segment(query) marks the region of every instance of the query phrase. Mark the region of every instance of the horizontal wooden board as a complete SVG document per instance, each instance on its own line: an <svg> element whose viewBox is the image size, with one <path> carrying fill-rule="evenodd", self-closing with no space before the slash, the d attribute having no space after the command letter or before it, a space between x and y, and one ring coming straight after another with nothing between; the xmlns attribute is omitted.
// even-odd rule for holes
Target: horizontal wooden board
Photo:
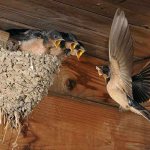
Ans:
<svg viewBox="0 0 150 150"><path fill-rule="evenodd" d="M73 6L54 1L49 0L44 2L40 0L36 1L33 0L29 1L20 1L14 0L9 2L2 0L0 3L0 17L22 24L25 24L25 26L31 26L35 28L50 29L54 28L63 31L72 32L77 35L77 36L85 45L88 50L88 54L97 57L104 59L108 59L107 51L108 47L108 37L112 20L113 19L101 15L74 7ZM150 31L139 27L132 26L131 28L133 36L135 43L134 45L135 49L135 57L145 57L150 56L150 49L149 51L150 44L147 39L150 39Z"/></svg>
<svg viewBox="0 0 150 150"><path fill-rule="evenodd" d="M79 102L73 101L69 98L65 97L56 97L47 97L38 105L30 116L28 122L22 133L19 138L18 143L18 149L21 150L33 149L36 150L60 150L101 150L99 149L108 150L120 149L139 150L146 150L150 149L150 127L149 122L140 116L129 112L119 112L118 109L110 107L104 105L86 104ZM11 130L8 130L6 136L4 144L0 144L0 149L6 150L7 149L11 149L12 142L15 140L16 134L14 131L12 134Z"/></svg>
<svg viewBox="0 0 150 150"><path fill-rule="evenodd" d="M84 56L78 61L76 57L72 57L64 61L59 73L56 77L54 81L54 85L50 88L50 94L54 92L58 94L69 95L73 97L76 97L83 100L92 101L100 103L104 103L110 105L117 105L110 98L106 90L106 85L104 79L98 75L96 68L96 65L100 66L98 65L108 64L108 62L89 56ZM146 64L147 60L143 60L145 61L140 61L136 63L134 63L133 73L136 73L140 71L145 64Z"/></svg>
<svg viewBox="0 0 150 150"><path fill-rule="evenodd" d="M13 0L10 1L0 0L0 28L4 29L15 28L57 29L63 31L71 32L77 35L78 39L83 42L90 56L85 55L78 61L73 57L64 61L60 72L56 77L54 84L50 89L49 95L35 108L29 118L25 123L24 127L18 141L19 146L15 149L24 150L29 150L33 149L38 150L98 150L102 149L105 150L123 149L136 150L150 150L150 127L149 122L142 117L130 112L119 112L115 102L112 101L107 93L104 80L98 76L95 66L101 64L106 64L108 59L108 38L112 20L115 11L118 6L124 9L129 20L131 31L133 35L135 52L136 58L146 58L150 57L150 32L149 28L150 24L150 12L149 8L150 4L148 0L141 1L125 0L96 0L88 1L82 0L78 1L74 0L66 0L62 1L58 0L21 0L23 1ZM0 149L5 150L11 149L13 143L16 137L16 132L9 129L6 134L5 142L0 144ZM148 60L140 60L134 66L134 72L138 72L146 62ZM3 134L2 126L0 126L0 137L1 139ZM147 104L148 108L150 108L150 104Z"/></svg>
<svg viewBox="0 0 150 150"><path fill-rule="evenodd" d="M100 65L108 63L107 62L97 59L93 57L87 56L82 56L79 62L77 59L78 58L72 57L69 59L65 60L59 72L54 81L54 85L52 87L51 85L50 91L53 92L65 95L69 95L75 97L86 100L98 102L107 102L108 104L112 102L111 101L106 91L104 79L99 77L96 69L96 65Z"/></svg>
<svg viewBox="0 0 150 150"><path fill-rule="evenodd" d="M70 5L77 8L92 12L109 18L113 18L113 16L117 8L121 8L121 9L125 10L127 18L128 18L130 24L131 24L135 26L141 27L149 30L150 28L150 9L149 11L150 5L149 0L145 0L143 1L139 0L133 1L135 0L94 0L90 1L84 0L76 1L78 0L64 0L63 2L60 0L55 0L55 1Z"/></svg>

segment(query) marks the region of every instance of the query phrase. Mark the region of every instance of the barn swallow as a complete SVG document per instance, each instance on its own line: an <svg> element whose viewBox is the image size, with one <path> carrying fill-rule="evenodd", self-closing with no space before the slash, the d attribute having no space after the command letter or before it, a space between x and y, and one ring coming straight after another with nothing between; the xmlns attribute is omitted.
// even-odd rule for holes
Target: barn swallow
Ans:
<svg viewBox="0 0 150 150"><path fill-rule="evenodd" d="M41 54L48 53L52 48L57 51L61 45L64 40L59 32L54 30L52 31L39 30L35 30L17 29L6 30L10 33L10 39L13 40L19 41L20 49L20 50L25 51L30 51L34 53L35 54Z"/></svg>
<svg viewBox="0 0 150 150"><path fill-rule="evenodd" d="M122 108L126 110L130 110L135 113L141 115L148 120L150 120L150 112L145 108L141 105L141 103L149 100L150 98L150 63L145 67L144 67L142 71L137 74L133 76L132 77L133 55L133 42L129 28L128 22L123 11L119 9L118 8L115 14L111 28L109 39L109 65L97 66L96 69L98 70L98 74L103 76L106 82L106 87L108 92L112 99L116 101L121 107Z"/></svg>
<svg viewBox="0 0 150 150"><path fill-rule="evenodd" d="M61 32L61 34L64 40L68 42L65 43L65 46L66 48L71 50L70 53L72 55L76 55L78 59L80 58L83 53L85 53L86 50L85 49L82 43L78 41L76 36L75 35L71 33L67 33Z"/></svg>
<svg viewBox="0 0 150 150"><path fill-rule="evenodd" d="M20 49L23 51L31 51L36 54L50 53L50 54L58 56L62 55L64 53L67 55L76 55L79 60L80 57L85 51L82 44L76 40L75 36L70 33L66 33L57 31L55 30L51 31L37 30L19 29L11 29L6 31L10 33L10 39L13 40L19 41L20 45ZM77 47L72 48L72 46L75 42L76 46Z"/></svg>

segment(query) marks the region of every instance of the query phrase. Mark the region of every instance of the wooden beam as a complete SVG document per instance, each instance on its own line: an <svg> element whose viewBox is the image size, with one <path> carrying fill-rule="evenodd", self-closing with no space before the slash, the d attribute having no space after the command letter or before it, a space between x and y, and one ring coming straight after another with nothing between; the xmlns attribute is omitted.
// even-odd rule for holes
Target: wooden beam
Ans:
<svg viewBox="0 0 150 150"><path fill-rule="evenodd" d="M108 58L107 52L108 48L108 39L110 28L113 19L89 11L80 9L70 5L50 0L44 2L40 0L36 1L35 0L29 1L20 1L14 0L9 2L2 0L0 3L0 17L16 22L37 28L46 29L50 29L54 28L63 31L72 32L77 35L77 36L85 45L88 50L88 54L100 58L107 60ZM135 57L145 57L150 55L150 50L149 52L150 45L149 41L150 37L150 31L143 28L135 27L137 26L132 26L131 28L133 36L135 43L134 45L135 49Z"/></svg>
<svg viewBox="0 0 150 150"><path fill-rule="evenodd" d="M94 150L105 149L126 149L139 150L150 149L150 127L149 122L140 116L129 112L119 112L118 109L110 107L104 105L86 104L68 98L56 97L46 97L34 110L30 116L27 125L24 129L22 133L19 137L18 144L18 150L31 149L59 149L63 150L78 149ZM11 149L11 143L15 140L16 134L15 132L11 133L11 130L8 130L4 144L0 144L0 149Z"/></svg>
<svg viewBox="0 0 150 150"><path fill-rule="evenodd" d="M60 67L60 71L56 77L54 81L54 83L50 88L50 92L54 92L59 94L68 95L82 99L91 101L100 102L100 103L105 102L108 104L112 104L112 101L108 95L105 87L105 83L102 77L101 78L99 77L96 69L96 65L100 65L105 64L108 62L88 56L82 56L79 62L76 57L72 57L69 59L65 60L61 68Z"/></svg>
<svg viewBox="0 0 150 150"><path fill-rule="evenodd" d="M147 29L148 31L150 28L150 20L149 9L150 5L148 0L143 1L139 0L133 1L135 0L91 0L93 1L82 0L78 1L74 0L63 0L63 2L60 0L54 0L56 1L65 4L75 7L79 9L82 9L99 15L107 17L112 19L114 15L117 8L120 8L124 10L128 19L130 24L138 27Z"/></svg>
<svg viewBox="0 0 150 150"><path fill-rule="evenodd" d="M50 87L50 91L49 95L54 92L54 93L58 94L67 95L81 99L84 101L87 100L87 102L90 101L101 103L104 103L108 105L115 105L116 107L116 103L112 100L111 99L106 90L106 86L103 77L99 77L96 69L96 65L99 65L108 64L108 62L103 60L94 58L94 57L84 55L79 61L74 57L68 58L70 59L65 60L60 69L60 71L56 77L54 81L54 84ZM143 61L140 63L141 62L137 63L134 64L133 73L134 74L140 71L147 61Z"/></svg>

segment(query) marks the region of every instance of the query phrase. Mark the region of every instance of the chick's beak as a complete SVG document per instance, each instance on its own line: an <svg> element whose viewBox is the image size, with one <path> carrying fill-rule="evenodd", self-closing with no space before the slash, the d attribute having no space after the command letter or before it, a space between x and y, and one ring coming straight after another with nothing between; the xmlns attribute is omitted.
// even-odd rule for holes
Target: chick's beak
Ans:
<svg viewBox="0 0 150 150"><path fill-rule="evenodd" d="M101 68L97 66L96 65L96 69L98 72L99 76L102 76Z"/></svg>
<svg viewBox="0 0 150 150"><path fill-rule="evenodd" d="M79 60L82 55L85 51L84 49L79 49L76 54L76 55L78 59Z"/></svg>
<svg viewBox="0 0 150 150"><path fill-rule="evenodd" d="M73 42L70 47L72 53L73 52L74 52L75 47L79 44L75 42Z"/></svg>
<svg viewBox="0 0 150 150"><path fill-rule="evenodd" d="M61 42L65 40L63 39L57 39L59 40L54 40L54 44L57 49L59 47Z"/></svg>

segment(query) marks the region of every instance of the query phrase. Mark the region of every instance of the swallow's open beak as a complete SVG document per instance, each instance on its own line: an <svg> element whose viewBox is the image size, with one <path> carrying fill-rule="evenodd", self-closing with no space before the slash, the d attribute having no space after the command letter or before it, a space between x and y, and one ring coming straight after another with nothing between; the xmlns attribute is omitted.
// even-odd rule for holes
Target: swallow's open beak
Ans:
<svg viewBox="0 0 150 150"><path fill-rule="evenodd" d="M102 72L100 67L96 66L96 70L98 71L99 76L102 76Z"/></svg>
<svg viewBox="0 0 150 150"><path fill-rule="evenodd" d="M60 43L65 40L63 39L57 39L59 40L54 40L54 44L56 48L60 47Z"/></svg>
<svg viewBox="0 0 150 150"><path fill-rule="evenodd" d="M70 47L72 53L73 52L74 52L75 47L79 44L75 42L73 42Z"/></svg>
<svg viewBox="0 0 150 150"><path fill-rule="evenodd" d="M79 60L82 55L85 51L84 49L79 49L76 54L76 55L78 59Z"/></svg>

